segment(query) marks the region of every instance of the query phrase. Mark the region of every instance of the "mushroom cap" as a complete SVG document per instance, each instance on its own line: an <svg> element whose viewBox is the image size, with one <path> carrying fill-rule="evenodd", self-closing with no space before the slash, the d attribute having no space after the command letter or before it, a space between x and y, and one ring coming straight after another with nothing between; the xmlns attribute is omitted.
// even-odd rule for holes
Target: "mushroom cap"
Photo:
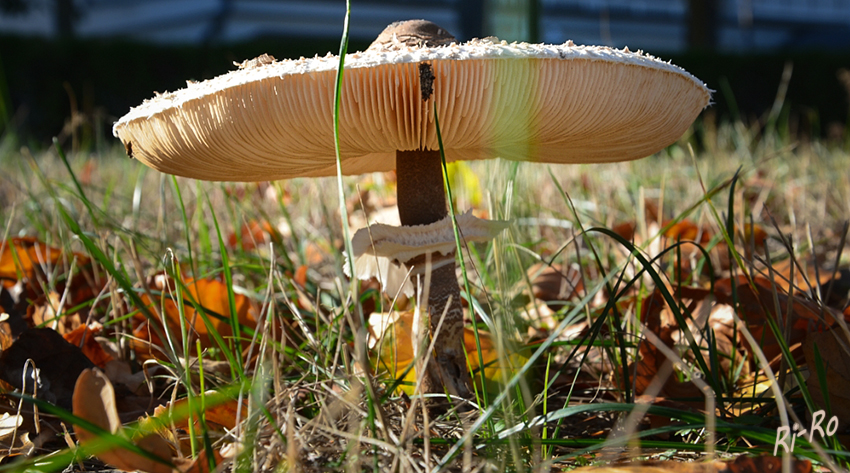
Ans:
<svg viewBox="0 0 850 473"><path fill-rule="evenodd" d="M487 39L443 46L376 48L346 56L340 108L340 150L343 174L394 170L397 150L438 149L434 112L436 106L447 161L495 158L548 163L586 163L630 160L651 155L676 141L711 100L711 92L703 83L679 67L645 54L603 47L496 42ZM307 176L336 175L333 129L334 93L339 57L331 56L275 61L269 55L242 64L240 69L171 93L160 94L134 108L114 125L113 134L121 139L131 157L163 172L200 179L223 181L260 181Z"/></svg>

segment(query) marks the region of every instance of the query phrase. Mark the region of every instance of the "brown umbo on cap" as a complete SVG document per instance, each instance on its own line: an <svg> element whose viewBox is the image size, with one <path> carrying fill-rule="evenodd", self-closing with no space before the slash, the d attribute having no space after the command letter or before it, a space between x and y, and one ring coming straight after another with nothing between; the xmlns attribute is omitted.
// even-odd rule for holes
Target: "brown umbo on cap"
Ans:
<svg viewBox="0 0 850 473"><path fill-rule="evenodd" d="M376 47L346 56L339 125L343 173L347 175L395 169L397 150L438 149L433 107L436 103L447 161L494 158L551 163L583 163L631 160L653 154L678 139L710 100L710 90L681 68L642 53L603 47L495 42L487 39L439 46L410 46L399 40L387 47ZM244 63L242 68L172 93L160 94L132 110L114 125L113 133L122 140L131 156L160 171L192 178L226 181L261 181L307 176L334 176L333 104L338 56L276 61L268 56Z"/></svg>

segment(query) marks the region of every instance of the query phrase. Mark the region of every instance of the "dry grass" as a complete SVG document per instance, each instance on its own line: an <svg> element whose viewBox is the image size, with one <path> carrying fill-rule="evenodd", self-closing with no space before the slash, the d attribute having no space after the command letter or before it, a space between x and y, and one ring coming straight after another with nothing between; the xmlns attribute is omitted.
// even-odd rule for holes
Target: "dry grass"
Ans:
<svg viewBox="0 0 850 473"><path fill-rule="evenodd" d="M222 443L236 442L243 452L233 464L238 471L548 471L599 459L669 456L672 450L698 452L704 449L708 433L696 423L685 422L669 439L645 443L643 449L603 442L608 436L619 439L630 432L625 424L627 393L619 387L616 372L638 356L637 308L625 298L649 295L654 283L645 276L625 296L619 325L610 318L586 358L568 355L574 346L561 339L550 346L543 357L517 374L517 382L488 394L473 411L427 415L418 399L386 391L391 380L370 375L365 329L358 320L375 293L359 302L351 300L342 274L342 235L332 179L296 180L258 186L176 180L190 225L184 224L172 179L144 168L115 149L73 154L69 160L86 198L81 198L54 149L32 156L7 139L0 146L0 217L9 236L34 235L50 245L90 253L62 220L60 204L112 261L123 262L122 270L138 288L142 278L167 268L172 255L186 265L191 247L195 267L183 269L187 275L220 276L223 258L215 234L214 214L226 241L230 233L251 221L269 221L283 237L273 245L261 244L255 250L226 245L236 293L247 295L264 309L262 315L281 319L288 330L284 334L266 331L257 347L266 363L253 365L251 387L243 395L251 399L251 411L239 429L224 436ZM540 260L582 267L586 291L553 315L563 326L594 321L610 299L604 285L628 278L642 268L619 243L599 233L582 234L580 229L614 227L619 223L636 222L635 243L650 252L660 228L653 217L653 205L665 219L689 219L720 234L721 224L713 212L726 213L731 208L738 226L754 222L769 232L773 259L790 258L780 235L791 242L795 259L847 267L850 253L840 247L846 218L850 214L850 153L821 143L797 143L779 133L757 134L739 123L717 127L699 124L703 150L692 155L687 137L658 156L625 164L551 166L493 161L472 163L453 180L458 210L474 206L492 218L509 218L515 222L491 245L474 247L468 273L481 314L493 321L489 329L505 362L509 350L529 341L528 327L540 313L525 310L532 298L526 270ZM391 204L394 193L391 175L346 178L346 196L368 189L373 213ZM738 452L746 435L728 430L718 433L717 452ZM573 406L575 415L559 422L531 425L537 415ZM90 312L90 318L108 321L112 309L106 304ZM292 282L297 268L307 267L304 287ZM731 179L738 172L734 206L728 202ZM352 197L352 220L365 218ZM544 389L547 374L564 380ZM41 183L32 165L47 174ZM141 278L130 262L138 261ZM374 302L389 308L389 299Z"/></svg>

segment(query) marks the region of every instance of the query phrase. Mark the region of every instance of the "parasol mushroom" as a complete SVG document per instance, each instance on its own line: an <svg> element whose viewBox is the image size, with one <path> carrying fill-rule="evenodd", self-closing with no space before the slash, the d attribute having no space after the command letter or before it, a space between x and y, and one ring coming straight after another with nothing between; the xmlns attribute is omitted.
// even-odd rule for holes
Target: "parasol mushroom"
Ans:
<svg viewBox="0 0 850 473"><path fill-rule="evenodd" d="M589 46L507 43L487 38L460 44L442 28L421 19L391 24L366 51L346 56L340 108L340 155L344 175L396 169L401 230L373 227L372 238L362 233L354 237L359 277L402 266L431 269L427 304L432 334L445 315L422 388L426 392L448 392L468 399L473 395L463 347L463 315L455 266L455 242L450 231L434 113L439 117L446 161L495 158L550 163L586 163L631 160L651 155L676 141L710 102L710 89L683 69L643 53ZM337 174L332 123L335 80L339 57L328 56L277 61L267 55L241 64L239 70L156 97L131 110L114 125L114 134L122 140L129 155L160 171L192 178L223 181L258 181ZM467 242L492 238L505 224L463 216L459 227ZM391 264L371 265L377 256Z"/></svg>

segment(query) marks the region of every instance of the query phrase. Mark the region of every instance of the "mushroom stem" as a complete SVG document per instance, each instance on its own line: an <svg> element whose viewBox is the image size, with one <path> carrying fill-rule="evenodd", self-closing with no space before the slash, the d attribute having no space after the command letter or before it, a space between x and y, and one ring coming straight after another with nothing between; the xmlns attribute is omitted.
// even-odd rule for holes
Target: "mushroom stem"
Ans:
<svg viewBox="0 0 850 473"><path fill-rule="evenodd" d="M415 151L396 151L397 195L399 216L402 225L409 226L430 224L445 218L448 213L443 178L441 157L439 151L419 150Z"/></svg>
<svg viewBox="0 0 850 473"><path fill-rule="evenodd" d="M472 398L471 379L467 366L464 346L463 313L454 262L432 271L428 291L428 309L431 335L437 339L434 345L434 358L428 364L427 373L420 388L423 393L447 392L468 399ZM397 193L398 207L401 224L407 226L431 224L445 218L448 213L443 181L442 164L439 150L396 151Z"/></svg>

